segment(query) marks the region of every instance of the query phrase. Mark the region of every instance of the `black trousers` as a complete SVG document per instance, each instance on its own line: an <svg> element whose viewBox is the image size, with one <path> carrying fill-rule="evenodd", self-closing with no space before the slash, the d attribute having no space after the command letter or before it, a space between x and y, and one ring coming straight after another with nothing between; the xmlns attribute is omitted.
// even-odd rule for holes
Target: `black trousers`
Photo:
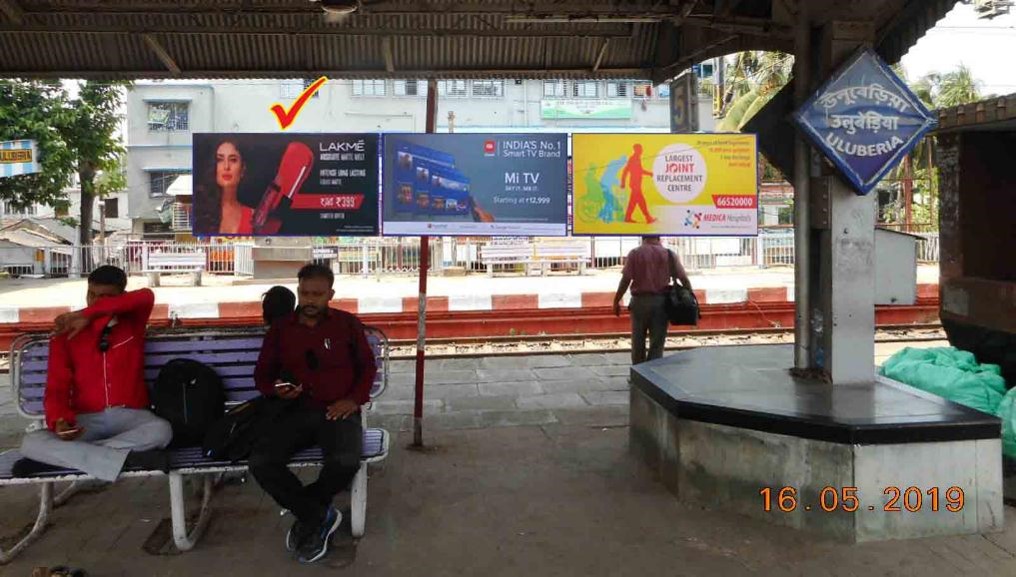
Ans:
<svg viewBox="0 0 1016 577"><path fill-rule="evenodd" d="M325 409L304 405L300 405L286 412L267 428L253 450L249 459L250 471L261 486L280 506L287 509L303 522L320 524L335 495L348 488L360 466L363 437L360 414L356 413L346 418L332 421L327 419ZM321 447L323 454L323 466L316 481L305 487L287 465L294 454L315 444Z"/></svg>

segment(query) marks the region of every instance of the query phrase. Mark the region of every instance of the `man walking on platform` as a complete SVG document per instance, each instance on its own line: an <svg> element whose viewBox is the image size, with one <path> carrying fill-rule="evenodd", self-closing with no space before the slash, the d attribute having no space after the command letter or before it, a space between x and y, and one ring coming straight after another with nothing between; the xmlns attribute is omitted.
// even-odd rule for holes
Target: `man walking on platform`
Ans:
<svg viewBox="0 0 1016 577"><path fill-rule="evenodd" d="M678 255L662 245L660 236L643 236L641 245L629 252L613 304L614 315L620 316L622 300L630 285L632 295L629 307L631 315L632 344L631 356L633 365L662 357L668 326L668 318L664 307L666 291L672 278L690 291L692 287ZM650 344L647 355L646 345L647 332Z"/></svg>

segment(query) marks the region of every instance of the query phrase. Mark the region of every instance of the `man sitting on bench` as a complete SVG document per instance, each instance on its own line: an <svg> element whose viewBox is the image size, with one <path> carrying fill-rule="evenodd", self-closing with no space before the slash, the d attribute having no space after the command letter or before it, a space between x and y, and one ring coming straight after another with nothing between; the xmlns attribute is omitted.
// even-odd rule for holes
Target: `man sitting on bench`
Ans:
<svg viewBox="0 0 1016 577"><path fill-rule="evenodd" d="M255 479L275 501L295 515L296 520L286 536L286 547L305 563L316 562L327 553L330 538L341 522L341 515L332 504L335 495L348 487L359 469L363 438L359 407L367 402L377 370L374 354L367 339L363 324L353 314L328 308L333 295L334 274L324 266L310 264L303 267L298 274L297 311L275 321L265 336L254 374L255 384L263 395L290 400L292 406L267 427L251 454L248 465ZM287 465L295 453L316 444L322 448L323 466L316 482L305 487Z"/></svg>
<svg viewBox="0 0 1016 577"><path fill-rule="evenodd" d="M20 451L25 458L14 464L13 473L17 476L26 476L51 469L45 465L79 470L105 481L114 481L124 468L168 471L168 455L161 450L171 442L172 429L169 423L150 412L147 388L144 381L144 347L146 326L154 305L154 294L148 289L126 292L127 277L124 271L114 266L100 266L89 275L85 309L61 315L56 319L56 329L51 339L44 402L46 430L37 430L26 435Z"/></svg>

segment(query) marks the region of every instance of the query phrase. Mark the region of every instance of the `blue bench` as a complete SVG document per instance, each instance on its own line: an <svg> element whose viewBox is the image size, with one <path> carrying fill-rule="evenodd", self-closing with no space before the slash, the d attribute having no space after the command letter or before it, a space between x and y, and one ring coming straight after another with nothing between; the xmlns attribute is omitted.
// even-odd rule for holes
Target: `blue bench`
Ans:
<svg viewBox="0 0 1016 577"><path fill-rule="evenodd" d="M252 377L264 334L263 329L221 330L152 331L146 338L145 377L150 386L162 365L174 358L184 357L201 361L214 368L222 378L227 395L227 408L259 395ZM187 551L194 547L210 519L212 495L224 473L247 470L246 461L233 462L212 460L204 457L199 447L175 449L171 454L171 467L168 475L173 539L177 549ZM48 335L34 334L21 336L13 342L11 354L11 382L19 413L33 422L29 430L43 426L43 403L48 353ZM0 548L0 564L6 563L40 536L53 508L67 501L90 476L75 470L54 471L24 478L12 477L12 464L22 457L15 450L0 453L0 485L40 484L40 507L34 526L20 541L5 551ZM384 429L367 427L368 406L362 411L364 439L360 470L354 478L351 489L351 528L354 538L364 535L367 497L367 465L386 459L389 447L389 435ZM382 331L367 326L367 336L377 358L378 374L371 391L372 400L384 393L388 380L388 340ZM183 478L190 475L200 476L202 488L200 510L195 521L188 528L185 504ZM295 455L290 467L316 466L321 464L321 451L315 447ZM123 477L164 475L162 471L125 471ZM54 483L70 481L71 485L54 497Z"/></svg>

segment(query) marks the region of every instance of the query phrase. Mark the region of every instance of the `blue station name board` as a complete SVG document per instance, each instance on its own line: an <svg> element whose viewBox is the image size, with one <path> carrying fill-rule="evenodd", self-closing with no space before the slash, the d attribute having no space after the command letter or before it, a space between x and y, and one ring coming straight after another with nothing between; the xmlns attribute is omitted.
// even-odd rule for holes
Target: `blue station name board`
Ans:
<svg viewBox="0 0 1016 577"><path fill-rule="evenodd" d="M871 49L863 49L856 54L793 114L794 120L816 147L822 151L861 195L867 195L885 175L902 160L935 125L935 119L922 103L884 62Z"/></svg>

